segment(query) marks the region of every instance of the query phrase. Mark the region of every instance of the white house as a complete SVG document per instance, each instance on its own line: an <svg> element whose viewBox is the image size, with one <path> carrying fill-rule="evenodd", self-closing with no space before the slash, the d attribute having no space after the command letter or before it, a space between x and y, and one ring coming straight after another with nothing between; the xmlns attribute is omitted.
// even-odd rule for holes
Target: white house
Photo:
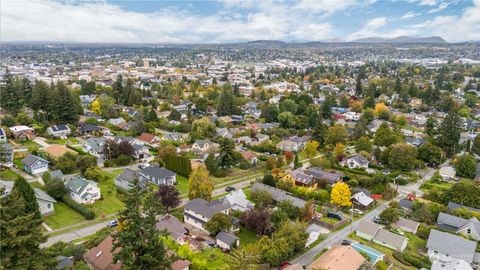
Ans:
<svg viewBox="0 0 480 270"><path fill-rule="evenodd" d="M455 260L463 260L469 263L472 263L474 259L477 243L474 241L468 240L462 237L452 234L432 229L429 235L426 246L428 250L427 254L432 261L451 262Z"/></svg>
<svg viewBox="0 0 480 270"><path fill-rule="evenodd" d="M24 171L25 171L30 174L39 174L48 171L48 166L49 162L46 160L37 156L30 154L29 154L20 162L22 162Z"/></svg>
<svg viewBox="0 0 480 270"><path fill-rule="evenodd" d="M34 188L34 191L38 206L39 206L39 210L42 216L45 216L54 213L54 205L57 201L51 197L43 191L37 188ZM0 188L6 188L1 196L6 196L10 193L13 188L14 184L14 181L6 181L0 180Z"/></svg>
<svg viewBox="0 0 480 270"><path fill-rule="evenodd" d="M358 154L355 155L350 157L343 160L341 163L342 166L345 166L351 169L356 168L362 168L367 169L369 164L369 161L364 157Z"/></svg>
<svg viewBox="0 0 480 270"><path fill-rule="evenodd" d="M78 203L83 204L92 204L101 197L101 193L99 188L96 182L86 179L78 175L76 175L69 180L65 185L69 192L69 196Z"/></svg>
<svg viewBox="0 0 480 270"><path fill-rule="evenodd" d="M192 150L197 150L204 153L208 151L212 145L212 143L208 140L197 140L191 145Z"/></svg>
<svg viewBox="0 0 480 270"><path fill-rule="evenodd" d="M103 156L103 147L106 142L105 138L100 137L98 138L94 137L86 140L86 141L82 146L82 150L94 156L102 158Z"/></svg>
<svg viewBox="0 0 480 270"><path fill-rule="evenodd" d="M216 236L216 243L221 249L226 250L231 250L231 249L239 246L240 244L239 238L232 234L222 231L220 231Z"/></svg>
<svg viewBox="0 0 480 270"><path fill-rule="evenodd" d="M203 226L207 222L216 214L219 213L229 214L229 209L218 200L210 201L210 202L200 198L197 198L190 201L185 205L184 214L184 222L201 230L206 231Z"/></svg>
<svg viewBox="0 0 480 270"><path fill-rule="evenodd" d="M244 190L238 189L228 194L224 197L220 199L223 205L235 211L239 211L243 212L253 207L253 203L249 201L243 191Z"/></svg>
<svg viewBox="0 0 480 270"><path fill-rule="evenodd" d="M58 137L64 139L66 139L71 132L71 129L67 126L69 125L62 124L60 125L55 125L48 128L47 129L47 133L51 135L51 136Z"/></svg>
<svg viewBox="0 0 480 270"><path fill-rule="evenodd" d="M443 180L446 181L450 180L454 180L456 175L456 171L454 167L450 166L446 166L441 168L440 167L439 173Z"/></svg>

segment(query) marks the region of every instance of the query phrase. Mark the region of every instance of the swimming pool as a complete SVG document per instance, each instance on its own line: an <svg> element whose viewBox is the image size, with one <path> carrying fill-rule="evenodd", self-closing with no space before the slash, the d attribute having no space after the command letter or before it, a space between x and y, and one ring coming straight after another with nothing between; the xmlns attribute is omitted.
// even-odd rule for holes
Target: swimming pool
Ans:
<svg viewBox="0 0 480 270"><path fill-rule="evenodd" d="M365 253L369 256L370 260L371 263L374 264L378 261L383 259L385 255L385 254L382 253L370 247L363 245L359 243L354 243L351 245L356 251L360 252L360 251Z"/></svg>

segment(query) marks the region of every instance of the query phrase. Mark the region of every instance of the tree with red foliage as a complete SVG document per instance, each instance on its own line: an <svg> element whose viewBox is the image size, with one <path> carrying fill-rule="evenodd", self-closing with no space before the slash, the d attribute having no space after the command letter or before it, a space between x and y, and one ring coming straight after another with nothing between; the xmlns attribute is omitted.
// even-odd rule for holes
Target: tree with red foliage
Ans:
<svg viewBox="0 0 480 270"><path fill-rule="evenodd" d="M253 208L248 209L248 210L241 214L239 218L241 222L248 228L252 230L256 231L257 234L269 234L273 229L273 225L271 221L269 209L262 207L257 209Z"/></svg>
<svg viewBox="0 0 480 270"><path fill-rule="evenodd" d="M288 152L284 152L286 153L284 154L287 165L291 163L293 161L294 157L294 153L290 151L286 151Z"/></svg>
<svg viewBox="0 0 480 270"><path fill-rule="evenodd" d="M169 208L175 208L180 205L180 200L179 193L174 186L168 185L161 185L155 195L155 197L160 199L160 203L164 206L167 213L168 213Z"/></svg>

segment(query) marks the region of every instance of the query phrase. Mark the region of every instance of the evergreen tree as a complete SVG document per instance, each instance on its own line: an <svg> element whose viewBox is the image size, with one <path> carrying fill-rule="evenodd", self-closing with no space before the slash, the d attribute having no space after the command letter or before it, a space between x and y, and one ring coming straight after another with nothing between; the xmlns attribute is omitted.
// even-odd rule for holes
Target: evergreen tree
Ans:
<svg viewBox="0 0 480 270"><path fill-rule="evenodd" d="M367 125L366 119L363 117L361 117L357 122L354 127L352 136L354 140L355 139L358 139L362 137L367 135L368 128Z"/></svg>
<svg viewBox="0 0 480 270"><path fill-rule="evenodd" d="M227 84L226 83L223 87L222 93L220 96L220 98L217 109L217 115L222 116L235 114L237 112L234 101L234 97L231 90L229 85Z"/></svg>
<svg viewBox="0 0 480 270"><path fill-rule="evenodd" d="M22 177L18 177L14 184L14 185L13 189L17 190L24 200L25 204L25 209L26 213L24 214L28 214L33 213L35 218L40 220L41 219L41 215L37 201L35 196L35 192L31 186L27 181L26 179Z"/></svg>
<svg viewBox="0 0 480 270"><path fill-rule="evenodd" d="M233 87L233 94L238 97L240 96L240 91L239 87L237 83L235 83L235 85Z"/></svg>
<svg viewBox="0 0 480 270"><path fill-rule="evenodd" d="M429 117L426 122L425 131L429 136L431 136L435 135L436 131L436 119L433 117Z"/></svg>
<svg viewBox="0 0 480 270"><path fill-rule="evenodd" d="M222 168L229 168L234 165L238 162L238 159L235 154L235 146L233 140L225 138L224 138L220 141L219 166Z"/></svg>
<svg viewBox="0 0 480 270"><path fill-rule="evenodd" d="M35 217L35 213L30 212L26 207L24 198L20 195L18 190L15 187L8 196L4 196L0 198L0 267L2 269L54 269L56 263L54 259L47 254L40 248L40 244L46 241L47 237L42 234L40 230L40 225L42 220Z"/></svg>
<svg viewBox="0 0 480 270"><path fill-rule="evenodd" d="M360 97L360 95L361 97L363 93L362 78L362 74L360 73L358 73L356 79L355 94Z"/></svg>
<svg viewBox="0 0 480 270"><path fill-rule="evenodd" d="M121 261L123 269L170 269L171 259L167 254L166 248L162 240L163 233L156 229L156 216L164 212L160 204L159 200L155 198L152 192L142 189L138 185L138 181L136 180L128 196L125 208L120 214L119 220L122 222L122 230L117 230L113 235L113 241L112 252L114 252L114 261Z"/></svg>
<svg viewBox="0 0 480 270"><path fill-rule="evenodd" d="M312 140L318 141L321 147L324 146L326 133L327 133L327 128L325 124L323 124L323 119L320 117L318 117L314 130L312 134Z"/></svg>
<svg viewBox="0 0 480 270"><path fill-rule="evenodd" d="M123 92L124 92L123 88L122 79L122 75L118 75L117 80L113 83L112 88L112 94L117 103L120 104L123 99Z"/></svg>
<svg viewBox="0 0 480 270"><path fill-rule="evenodd" d="M18 88L18 84L15 83L16 79L12 76L8 69L5 74L4 77L5 84L0 86L0 106L8 112L15 115L20 111L22 107L21 100L21 94Z"/></svg>
<svg viewBox="0 0 480 270"><path fill-rule="evenodd" d="M478 134L473 141L471 149L474 154L478 156L480 156L480 137Z"/></svg>
<svg viewBox="0 0 480 270"><path fill-rule="evenodd" d="M37 80L34 85L32 92L31 102L31 106L34 111L38 111L42 110L43 112L47 112L48 108L49 92L49 88L48 84L43 81L41 81Z"/></svg>
<svg viewBox="0 0 480 270"><path fill-rule="evenodd" d="M450 156L454 154L458 151L458 143L460 138L460 134L462 130L462 126L461 119L456 108L452 108L443 121L440 128L439 146L443 148Z"/></svg>
<svg viewBox="0 0 480 270"><path fill-rule="evenodd" d="M78 117L76 109L73 98L71 93L63 82L59 82L57 85L57 89L58 93L57 97L58 109L59 109L58 114L58 120L64 123L75 123Z"/></svg>
<svg viewBox="0 0 480 270"><path fill-rule="evenodd" d="M294 169L296 169L300 167L299 156L298 157L298 152L295 152L294 163Z"/></svg>

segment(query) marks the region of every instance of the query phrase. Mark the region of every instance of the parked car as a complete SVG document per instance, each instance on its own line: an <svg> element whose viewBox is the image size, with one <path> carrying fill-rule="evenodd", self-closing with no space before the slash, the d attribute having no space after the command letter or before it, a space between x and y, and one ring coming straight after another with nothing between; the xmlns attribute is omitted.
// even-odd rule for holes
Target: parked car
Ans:
<svg viewBox="0 0 480 270"><path fill-rule="evenodd" d="M116 219L109 221L107 225L109 227L114 227L118 226L118 220Z"/></svg>
<svg viewBox="0 0 480 270"><path fill-rule="evenodd" d="M358 209L351 209L348 211L355 213L353 214L362 215L363 213L364 212Z"/></svg>
<svg viewBox="0 0 480 270"><path fill-rule="evenodd" d="M343 241L342 239L341 245L348 246L352 244L352 242L348 240L344 239Z"/></svg>
<svg viewBox="0 0 480 270"><path fill-rule="evenodd" d="M282 270L286 268L290 265L292 264L286 261L284 262L282 262L278 268L278 270Z"/></svg>
<svg viewBox="0 0 480 270"><path fill-rule="evenodd" d="M236 188L231 186L227 186L225 189L226 193L227 192L235 191L236 189Z"/></svg>
<svg viewBox="0 0 480 270"><path fill-rule="evenodd" d="M373 222L379 224L383 224L384 226L385 222L383 222L383 221L380 217L376 216L375 216L374 215Z"/></svg>
<svg viewBox="0 0 480 270"><path fill-rule="evenodd" d="M148 163L142 163L144 164L140 164L139 163L138 168L143 169L144 169L150 166L150 164Z"/></svg>
<svg viewBox="0 0 480 270"><path fill-rule="evenodd" d="M338 212L327 212L327 217L329 218L336 219L340 221L342 220L342 213Z"/></svg>

